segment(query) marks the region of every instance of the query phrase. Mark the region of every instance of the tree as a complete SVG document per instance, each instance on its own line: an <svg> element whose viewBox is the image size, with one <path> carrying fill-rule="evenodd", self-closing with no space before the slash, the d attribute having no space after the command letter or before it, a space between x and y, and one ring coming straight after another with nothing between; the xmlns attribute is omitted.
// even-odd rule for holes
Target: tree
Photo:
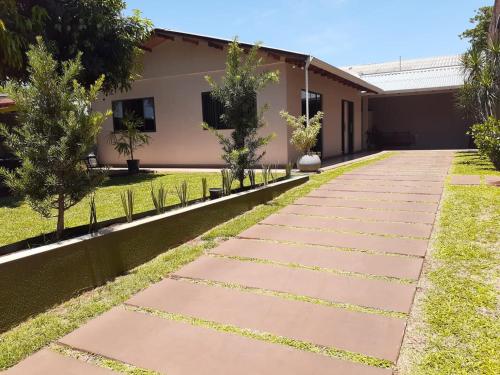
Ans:
<svg viewBox="0 0 500 375"><path fill-rule="evenodd" d="M475 27L464 32L462 35L470 40L470 47L462 57L462 66L464 73L464 86L459 90L458 97L458 104L470 118L478 122L484 122L491 116L498 117L498 103L500 96L500 41L497 37L493 39L489 37L488 28L492 15L491 7L483 7L478 10L475 17L470 20L476 23Z"/></svg>
<svg viewBox="0 0 500 375"><path fill-rule="evenodd" d="M265 126L263 119L263 113L267 109L267 105L257 109L257 93L270 83L279 82L279 71L258 71L263 61L259 55L259 43L251 48L245 57L243 49L239 45L236 37L233 42L229 44L225 73L220 84L216 83L210 76L205 77L212 89L211 96L223 104L224 112L220 119L227 129L234 129L229 138L217 130L204 123L204 128L211 130L217 137L224 153L222 157L232 171L242 188L247 169L254 168L264 155L265 151L259 152L260 148L268 144L275 134L262 137L258 135L258 130Z"/></svg>
<svg viewBox="0 0 500 375"><path fill-rule="evenodd" d="M475 26L470 29L468 29L458 36L462 39L466 39L469 41L471 49L476 50L482 50L486 48L488 44L488 33L491 20L493 16L493 6L486 6L480 8L476 10L474 17L470 18L469 22Z"/></svg>
<svg viewBox="0 0 500 375"><path fill-rule="evenodd" d="M141 17L137 10L130 16L124 16L125 2L120 0L6 0L7 4L14 3L16 6L0 7L0 19L2 19L9 34L21 40L12 45L16 56L24 56L29 44L35 42L35 35L41 35L50 47L56 60L61 62L75 58L82 51L81 61L84 68L81 73L80 82L88 88L104 73L103 91L109 93L118 90L125 90L130 88L131 81L138 75L138 58L142 52L140 46L150 35L152 25L150 21ZM20 66L2 73L0 69L0 81L8 78L27 79L26 61L23 59ZM36 18L41 27L32 30L23 26ZM11 14L18 14L20 17L13 18Z"/></svg>
<svg viewBox="0 0 500 375"><path fill-rule="evenodd" d="M95 144L98 133L103 122L109 113L92 112L92 103L96 100L104 80L102 75L88 90L76 80L82 69L79 54L75 59L59 64L48 51L41 38L37 38L37 45L32 45L28 52L28 66L29 80L25 82L9 82L0 90L7 93L16 102L19 125L10 130L5 127L1 130L9 147L21 161L21 167L14 171L0 170L8 187L18 194L25 197L33 209L46 217L50 217L56 209L57 223L57 239L61 238L64 228L64 217L65 211L80 201L102 181L103 177L102 173L87 170L84 160Z"/></svg>
<svg viewBox="0 0 500 375"><path fill-rule="evenodd" d="M26 0L3 0L0 4L0 82L7 77L17 77L25 75L26 59L26 52L31 42L35 40L36 35L42 33L47 17L45 9Z"/></svg>

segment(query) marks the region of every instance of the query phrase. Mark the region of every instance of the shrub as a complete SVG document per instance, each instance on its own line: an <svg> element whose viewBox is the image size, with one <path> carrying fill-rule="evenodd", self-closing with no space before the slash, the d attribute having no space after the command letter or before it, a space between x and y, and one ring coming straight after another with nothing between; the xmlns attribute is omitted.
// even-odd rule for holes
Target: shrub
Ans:
<svg viewBox="0 0 500 375"><path fill-rule="evenodd" d="M131 189L127 189L125 193L121 193L121 199L122 205L127 222L129 223L133 221L134 199L134 193Z"/></svg>
<svg viewBox="0 0 500 375"><path fill-rule="evenodd" d="M188 185L186 181L183 181L180 185L176 186L175 185L176 192L180 202L181 207L186 207L188 204L189 197L188 196Z"/></svg>
<svg viewBox="0 0 500 375"><path fill-rule="evenodd" d="M318 112L310 119L308 123L305 115L298 117L291 115L285 111L281 111L280 115L292 129L292 134L290 142L296 149L304 155L309 154L311 149L316 145L321 128L321 121L323 117L323 112Z"/></svg>
<svg viewBox="0 0 500 375"><path fill-rule="evenodd" d="M471 127L471 134L478 149L481 155L490 159L496 169L500 170L500 120L490 116L484 123L476 124Z"/></svg>
<svg viewBox="0 0 500 375"><path fill-rule="evenodd" d="M231 194L232 183L234 179L234 175L232 171L229 169L224 169L222 170L221 171L222 183L223 195L227 196Z"/></svg>
<svg viewBox="0 0 500 375"><path fill-rule="evenodd" d="M166 192L164 187L162 183L156 192L153 184L151 182L151 189L150 191L153 204L158 214L162 213L165 209L166 197Z"/></svg>

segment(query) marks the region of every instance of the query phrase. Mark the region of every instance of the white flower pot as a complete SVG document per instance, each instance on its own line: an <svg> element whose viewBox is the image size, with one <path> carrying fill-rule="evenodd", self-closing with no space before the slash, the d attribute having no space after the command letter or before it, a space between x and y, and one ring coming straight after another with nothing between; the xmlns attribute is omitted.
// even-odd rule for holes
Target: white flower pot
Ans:
<svg viewBox="0 0 500 375"><path fill-rule="evenodd" d="M297 162L297 166L300 171L305 172L316 172L321 166L321 160L319 156L315 154L307 154L300 157Z"/></svg>

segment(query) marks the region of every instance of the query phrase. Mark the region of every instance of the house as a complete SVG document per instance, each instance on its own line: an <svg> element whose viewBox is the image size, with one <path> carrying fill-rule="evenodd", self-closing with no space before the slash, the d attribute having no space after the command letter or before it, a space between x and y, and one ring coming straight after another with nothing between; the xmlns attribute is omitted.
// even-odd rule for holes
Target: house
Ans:
<svg viewBox="0 0 500 375"><path fill-rule="evenodd" d="M394 61L392 62L344 67L347 72L354 74L366 81L383 89L378 95L367 95L363 97L363 105L366 128L372 136L372 141L382 148L448 149L472 147L470 137L466 134L470 124L456 106L455 93L463 85L464 77L460 62L460 55Z"/></svg>
<svg viewBox="0 0 500 375"><path fill-rule="evenodd" d="M101 111L113 109L113 116L104 123L98 142L97 154L100 164L123 165L126 161L119 156L108 141L109 134L119 127L125 111L132 110L144 119L143 130L151 135L151 144L138 150L136 154L142 165L151 166L223 166L220 147L214 135L200 126L203 121L220 128L221 106L214 102L209 94L210 87L204 78L207 74L218 80L224 73L226 56L229 40L155 28L152 38L144 46L143 69L142 78L133 83L131 90L105 97L95 104L95 109ZM278 114L283 109L297 116L305 113L306 88L308 93L311 116L320 110L324 112L323 127L316 150L325 158L362 151L365 133L362 122L362 97L367 93L378 93L383 92L377 86L347 72L306 54L266 47L262 47L263 69L279 70L280 83L267 86L257 97L258 107L268 103L269 109L265 114L266 127L262 130L263 134L276 133L275 137L267 147L263 163L282 165L290 161L294 163L298 155L290 143L290 131ZM241 44L241 48L248 49L251 45ZM308 87L306 87L306 72L308 76ZM222 128L222 132L231 132Z"/></svg>

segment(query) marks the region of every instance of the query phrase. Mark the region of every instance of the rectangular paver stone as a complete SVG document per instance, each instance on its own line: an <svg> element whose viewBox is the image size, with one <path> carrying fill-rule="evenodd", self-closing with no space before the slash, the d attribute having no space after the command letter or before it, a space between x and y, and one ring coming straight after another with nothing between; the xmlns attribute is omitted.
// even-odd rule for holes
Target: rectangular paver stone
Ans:
<svg viewBox="0 0 500 375"><path fill-rule="evenodd" d="M228 288L198 284L184 280L165 279L131 298L127 303L133 305L184 315L272 334L293 339L350 351L396 362L405 329L405 320L378 315L356 312L299 301L288 300L277 297L251 293Z"/></svg>
<svg viewBox="0 0 500 375"><path fill-rule="evenodd" d="M434 224L435 214L431 213L406 211L367 209L351 207L314 206L293 204L286 207L279 212L282 213L330 217L334 217L356 219L361 219L375 221L397 222L410 223Z"/></svg>
<svg viewBox="0 0 500 375"><path fill-rule="evenodd" d="M358 200L338 198L330 198L313 197L312 196L300 198L293 203L299 204L323 206L346 207L369 209L398 210L421 212L437 213L438 203L416 202L390 201L379 201L373 200L369 201L365 200Z"/></svg>
<svg viewBox="0 0 500 375"><path fill-rule="evenodd" d="M439 202L441 196L433 194L411 194L393 193L371 192L338 191L322 189L317 189L308 194L308 196L313 197L338 198L348 199L371 200L380 201L378 200L411 202L430 202L435 203Z"/></svg>
<svg viewBox="0 0 500 375"><path fill-rule="evenodd" d="M485 180L487 184L494 186L500 186L500 176L496 176L492 175L494 176L485 176Z"/></svg>
<svg viewBox="0 0 500 375"><path fill-rule="evenodd" d="M374 174L352 173L345 173L347 174L342 175L342 178L347 179L351 178L354 179L358 179L360 178L370 180L381 180L388 181L386 180L401 181L428 181L441 182L445 180L445 176L425 175L394 175L388 176L384 174Z"/></svg>
<svg viewBox="0 0 500 375"><path fill-rule="evenodd" d="M387 186L389 185L380 186L376 184L363 185L349 184L343 184L340 180L335 182L329 183L323 185L318 189L320 190L347 191L366 192L380 192L391 193L414 194L435 194L439 195L443 192L441 187L431 187L409 186Z"/></svg>
<svg viewBox="0 0 500 375"><path fill-rule="evenodd" d="M280 374L303 375L309 374L322 375L340 374L353 375L389 375L391 370L370 367L298 350L285 346L247 338L238 335L220 332L206 328L193 326L187 323L169 320L137 312L127 311L117 308L93 320L81 328L66 336L60 340L63 344L164 374L173 375L271 375Z"/></svg>
<svg viewBox="0 0 500 375"><path fill-rule="evenodd" d="M6 375L108 375L119 374L110 370L98 367L74 358L67 357L61 354L56 353L48 349L44 349L32 355L4 373Z"/></svg>
<svg viewBox="0 0 500 375"><path fill-rule="evenodd" d="M307 216L286 214L282 213L278 213L270 216L261 222L263 224L291 226L310 228L334 230L339 231L388 235L393 235L413 237L429 238L431 233L432 225L405 223L381 222L372 222L353 219L345 219Z"/></svg>
<svg viewBox="0 0 500 375"><path fill-rule="evenodd" d="M386 237L364 234L352 234L333 232L274 226L256 225L246 230L238 236L242 238L271 240L287 242L292 242L335 247L348 248L409 255L414 255L424 257L426 252L428 241L423 239L403 238Z"/></svg>
<svg viewBox="0 0 500 375"><path fill-rule="evenodd" d="M316 298L334 302L347 303L390 311L409 312L415 290L414 286L396 282L335 275L329 272L303 269L244 261L204 256L185 266L181 270L174 272L177 276L211 280L227 283L232 283L250 287L260 288Z"/></svg>
<svg viewBox="0 0 500 375"><path fill-rule="evenodd" d="M478 175L452 175L451 178L451 184L456 185L480 185L480 176Z"/></svg>
<svg viewBox="0 0 500 375"><path fill-rule="evenodd" d="M314 246L294 245L264 241L241 239L231 239L222 243L210 251L215 254L269 260L283 263L296 264L313 267L360 273L372 275L418 280L423 262L423 258L371 254L362 252L337 250Z"/></svg>

